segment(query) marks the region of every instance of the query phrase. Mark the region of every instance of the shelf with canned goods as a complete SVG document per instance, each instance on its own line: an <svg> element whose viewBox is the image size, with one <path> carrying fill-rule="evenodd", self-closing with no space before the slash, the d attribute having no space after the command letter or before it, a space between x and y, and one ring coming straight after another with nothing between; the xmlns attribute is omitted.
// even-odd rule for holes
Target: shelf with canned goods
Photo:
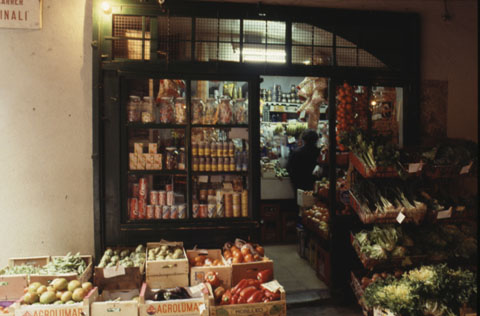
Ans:
<svg viewBox="0 0 480 316"><path fill-rule="evenodd" d="M184 170L130 170L129 169L128 174L135 175L181 175L186 175L187 172Z"/></svg>
<svg viewBox="0 0 480 316"><path fill-rule="evenodd" d="M247 124L192 124L192 127L197 128L213 128L211 127L218 128L247 128L250 126Z"/></svg>

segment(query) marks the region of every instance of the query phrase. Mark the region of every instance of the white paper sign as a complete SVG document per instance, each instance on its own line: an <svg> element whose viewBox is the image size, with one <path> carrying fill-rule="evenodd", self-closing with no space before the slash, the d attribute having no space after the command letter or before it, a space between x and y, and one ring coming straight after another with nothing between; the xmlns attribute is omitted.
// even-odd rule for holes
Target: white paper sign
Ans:
<svg viewBox="0 0 480 316"><path fill-rule="evenodd" d="M110 278L122 275L125 275L125 269L123 266L119 265L115 267L107 267L103 269L104 278Z"/></svg>
<svg viewBox="0 0 480 316"><path fill-rule="evenodd" d="M42 0L0 0L0 28L34 29L40 29L42 26Z"/></svg>
<svg viewBox="0 0 480 316"><path fill-rule="evenodd" d="M274 293L280 289L282 287L277 280L273 280L273 281L268 282L261 285L263 288L267 289L272 292Z"/></svg>
<svg viewBox="0 0 480 316"><path fill-rule="evenodd" d="M198 182L201 183L208 183L208 176L199 176L198 178Z"/></svg>
<svg viewBox="0 0 480 316"><path fill-rule="evenodd" d="M299 119L302 120L305 118L306 114L306 112L304 111L302 111L299 116Z"/></svg>
<svg viewBox="0 0 480 316"><path fill-rule="evenodd" d="M232 128L229 134L229 138L232 139L238 138L243 139L248 139L248 129L242 128Z"/></svg>
<svg viewBox="0 0 480 316"><path fill-rule="evenodd" d="M291 144L295 142L296 142L296 141L295 137L291 136L289 136L288 139L288 143Z"/></svg>
<svg viewBox="0 0 480 316"><path fill-rule="evenodd" d="M471 169L473 162L470 162L469 164L461 168L460 173L461 174L465 174L469 173L470 169Z"/></svg>
<svg viewBox="0 0 480 316"><path fill-rule="evenodd" d="M440 211L437 213L437 219L443 219L450 218L452 215L452 208L451 206L448 210Z"/></svg>
<svg viewBox="0 0 480 316"><path fill-rule="evenodd" d="M422 170L423 164L421 163L410 163L408 167L408 172L410 173L414 173L418 172Z"/></svg>
<svg viewBox="0 0 480 316"><path fill-rule="evenodd" d="M399 212L396 219L399 224L401 224L403 222L406 217L402 212Z"/></svg>

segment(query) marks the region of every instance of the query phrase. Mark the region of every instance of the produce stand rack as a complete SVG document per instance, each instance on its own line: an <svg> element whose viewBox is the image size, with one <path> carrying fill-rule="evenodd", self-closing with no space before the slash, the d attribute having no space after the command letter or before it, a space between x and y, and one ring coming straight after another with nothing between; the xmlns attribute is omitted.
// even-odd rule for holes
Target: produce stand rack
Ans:
<svg viewBox="0 0 480 316"><path fill-rule="evenodd" d="M362 309L362 312L364 316L372 316L373 311L367 307L366 306L363 299L364 293L364 289L362 289L360 281L355 274L354 271L351 271L351 280L350 284L352 288L352 290L356 298L358 303Z"/></svg>
<svg viewBox="0 0 480 316"><path fill-rule="evenodd" d="M426 177L433 179L444 178L448 178L455 177L459 175L460 169L458 166L452 165L437 165L427 164L424 168L424 172Z"/></svg>
<svg viewBox="0 0 480 316"><path fill-rule="evenodd" d="M347 167L349 163L349 152L336 152L336 166L339 167ZM325 155L325 156L320 155L318 159L318 163L321 164L329 164L329 156L327 151ZM324 159L322 158L325 157Z"/></svg>
<svg viewBox="0 0 480 316"><path fill-rule="evenodd" d="M87 266L81 276L76 273L60 273L52 275L31 274L29 280L30 284L34 282L39 282L43 284L47 283L54 279L59 277L67 279L68 281L73 280L77 280L81 283L86 282L91 279L93 272L93 257L90 255L81 255L81 258L86 262ZM59 258L64 256L53 256L50 258Z"/></svg>
<svg viewBox="0 0 480 316"><path fill-rule="evenodd" d="M327 232L324 231L319 229L317 225L315 224L310 220L309 220L304 216L302 216L302 223L306 229L307 228L310 231L314 233L315 235L321 239L326 242L329 240L329 236Z"/></svg>
<svg viewBox="0 0 480 316"><path fill-rule="evenodd" d="M352 164L357 171L365 178L398 178L399 176L398 170L393 167L384 167L378 166L375 171L371 169L364 165L354 152L350 152L349 159Z"/></svg>
<svg viewBox="0 0 480 316"><path fill-rule="evenodd" d="M372 213L368 210L366 210L361 206L356 197L352 191L350 191L350 198L351 206L364 224L388 224L397 223L397 218L398 214L402 211L401 209L397 211L393 212L389 212L385 214L381 214L377 215ZM425 211L419 211L417 210L412 213L408 212L403 212L406 217L403 222L407 223L411 222L420 223L424 218L427 212L426 208Z"/></svg>

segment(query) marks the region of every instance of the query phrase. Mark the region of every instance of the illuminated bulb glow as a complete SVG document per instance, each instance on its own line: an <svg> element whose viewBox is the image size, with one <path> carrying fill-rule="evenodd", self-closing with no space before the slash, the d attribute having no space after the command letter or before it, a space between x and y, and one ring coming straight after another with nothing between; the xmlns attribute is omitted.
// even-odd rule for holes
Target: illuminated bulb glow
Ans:
<svg viewBox="0 0 480 316"><path fill-rule="evenodd" d="M371 100L371 105L374 106L377 104L375 100L373 100L372 102Z"/></svg>
<svg viewBox="0 0 480 316"><path fill-rule="evenodd" d="M110 4L107 2L105 1L101 3L101 7L104 13L109 13L111 9Z"/></svg>

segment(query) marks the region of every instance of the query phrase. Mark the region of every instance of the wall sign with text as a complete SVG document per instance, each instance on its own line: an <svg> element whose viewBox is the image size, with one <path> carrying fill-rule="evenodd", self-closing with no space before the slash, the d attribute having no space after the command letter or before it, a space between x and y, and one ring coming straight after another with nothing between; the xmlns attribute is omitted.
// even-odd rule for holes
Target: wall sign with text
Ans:
<svg viewBox="0 0 480 316"><path fill-rule="evenodd" d="M40 29L42 26L42 0L0 0L0 28L9 28L32 29Z"/></svg>

